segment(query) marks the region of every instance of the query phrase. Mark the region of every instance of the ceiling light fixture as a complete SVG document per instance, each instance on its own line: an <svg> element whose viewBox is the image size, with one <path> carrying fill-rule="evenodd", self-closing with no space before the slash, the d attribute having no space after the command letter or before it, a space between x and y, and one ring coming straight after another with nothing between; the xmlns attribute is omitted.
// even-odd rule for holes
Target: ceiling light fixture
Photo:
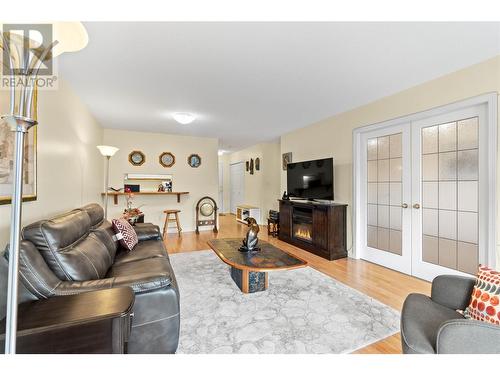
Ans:
<svg viewBox="0 0 500 375"><path fill-rule="evenodd" d="M179 123L184 125L192 123L196 118L196 116L190 113L184 112L177 112L172 115L173 119Z"/></svg>

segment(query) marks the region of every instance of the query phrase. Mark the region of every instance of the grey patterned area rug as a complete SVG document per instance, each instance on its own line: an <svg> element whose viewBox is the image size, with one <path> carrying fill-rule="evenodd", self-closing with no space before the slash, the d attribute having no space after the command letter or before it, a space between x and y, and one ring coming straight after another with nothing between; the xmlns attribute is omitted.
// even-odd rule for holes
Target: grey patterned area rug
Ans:
<svg viewBox="0 0 500 375"><path fill-rule="evenodd" d="M399 315L397 311L309 267L295 270L270 272L268 291L243 295L230 277L229 268L210 250L171 255L171 260L179 285L181 297L181 332L178 353L348 353L393 334L399 330Z"/></svg>

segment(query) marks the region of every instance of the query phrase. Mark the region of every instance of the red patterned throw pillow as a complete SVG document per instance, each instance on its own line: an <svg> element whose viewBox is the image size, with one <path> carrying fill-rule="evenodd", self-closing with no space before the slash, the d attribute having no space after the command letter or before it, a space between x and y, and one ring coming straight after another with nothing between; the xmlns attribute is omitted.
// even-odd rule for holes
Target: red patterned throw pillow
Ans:
<svg viewBox="0 0 500 375"><path fill-rule="evenodd" d="M494 270L484 266L480 266L469 305L465 311L465 318L488 322L493 324L500 325L500 272Z"/></svg>
<svg viewBox="0 0 500 375"><path fill-rule="evenodd" d="M113 219L112 222L113 227L116 234L116 238L118 239L121 246L126 250L131 251L136 246L138 242L138 238L136 233L134 229L127 220L123 219Z"/></svg>

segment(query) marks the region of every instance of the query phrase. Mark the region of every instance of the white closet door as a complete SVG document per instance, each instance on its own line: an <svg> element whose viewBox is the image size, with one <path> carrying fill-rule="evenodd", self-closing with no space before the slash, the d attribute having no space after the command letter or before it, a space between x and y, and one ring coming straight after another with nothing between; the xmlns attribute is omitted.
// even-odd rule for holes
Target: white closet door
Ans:
<svg viewBox="0 0 500 375"><path fill-rule="evenodd" d="M230 183L231 187L230 202L231 213L236 214L236 207L244 203L244 196L245 192L244 179L245 167L243 161L238 163L232 164L230 166Z"/></svg>
<svg viewBox="0 0 500 375"><path fill-rule="evenodd" d="M411 195L411 184L410 131L409 124L401 124L374 131L363 133L361 140L361 196L362 222L361 226L364 230L361 257L369 261L406 273L411 273L411 213L409 207Z"/></svg>

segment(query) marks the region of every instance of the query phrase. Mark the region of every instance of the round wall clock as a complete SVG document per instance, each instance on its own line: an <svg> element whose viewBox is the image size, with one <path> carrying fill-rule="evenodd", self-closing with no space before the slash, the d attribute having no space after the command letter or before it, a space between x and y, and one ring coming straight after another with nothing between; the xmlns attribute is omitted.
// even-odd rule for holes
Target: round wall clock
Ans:
<svg viewBox="0 0 500 375"><path fill-rule="evenodd" d="M130 163L135 166L139 166L145 163L145 154L140 151L135 150L131 152L128 157Z"/></svg>
<svg viewBox="0 0 500 375"><path fill-rule="evenodd" d="M159 161L162 166L168 168L168 167L172 167L175 163L175 156L170 152L163 152L159 157Z"/></svg>
<svg viewBox="0 0 500 375"><path fill-rule="evenodd" d="M200 166L201 164L201 157L197 154L191 154L188 158L188 163L191 167L196 168Z"/></svg>

